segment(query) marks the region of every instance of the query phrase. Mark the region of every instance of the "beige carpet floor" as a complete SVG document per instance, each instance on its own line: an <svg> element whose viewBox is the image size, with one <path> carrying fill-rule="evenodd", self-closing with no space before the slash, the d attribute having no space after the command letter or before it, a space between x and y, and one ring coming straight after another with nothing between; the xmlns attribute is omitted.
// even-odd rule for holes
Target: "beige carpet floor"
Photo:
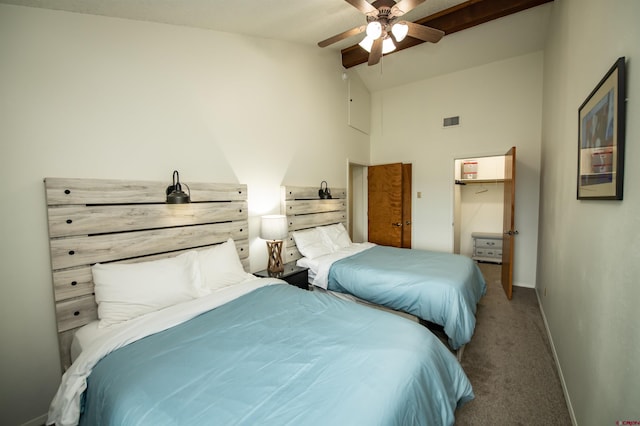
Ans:
<svg viewBox="0 0 640 426"><path fill-rule="evenodd" d="M455 425L572 425L537 299L534 289L514 287L512 300L508 301L502 289L500 277L500 265L481 263L480 266L487 282L487 292L478 305L476 329L472 341L466 345L463 355L462 365L473 386L475 399L457 410Z"/></svg>

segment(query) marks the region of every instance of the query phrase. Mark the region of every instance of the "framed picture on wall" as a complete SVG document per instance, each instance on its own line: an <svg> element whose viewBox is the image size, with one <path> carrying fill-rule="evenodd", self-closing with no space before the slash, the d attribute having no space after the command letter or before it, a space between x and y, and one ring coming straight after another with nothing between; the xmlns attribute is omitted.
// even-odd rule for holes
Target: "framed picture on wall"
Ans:
<svg viewBox="0 0 640 426"><path fill-rule="evenodd" d="M594 89L579 108L577 199L623 200L623 181L625 136L626 88L625 57L620 57Z"/></svg>

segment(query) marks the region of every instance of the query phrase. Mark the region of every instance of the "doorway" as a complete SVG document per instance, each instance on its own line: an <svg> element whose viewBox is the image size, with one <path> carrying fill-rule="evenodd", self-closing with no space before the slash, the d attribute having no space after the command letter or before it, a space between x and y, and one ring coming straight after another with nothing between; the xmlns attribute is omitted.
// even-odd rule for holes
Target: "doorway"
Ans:
<svg viewBox="0 0 640 426"><path fill-rule="evenodd" d="M514 238L518 233L514 225L515 197L515 178L516 148L512 147L505 155L454 159L454 253L468 256L480 262L487 262L501 265L502 284L507 298L511 300L512 294Z"/></svg>
<svg viewBox="0 0 640 426"><path fill-rule="evenodd" d="M359 243L368 241L367 228L367 166L363 164L348 162L348 230L351 240L356 243Z"/></svg>
<svg viewBox="0 0 640 426"><path fill-rule="evenodd" d="M403 248L411 248L412 208L411 194L412 190L412 164L401 163L388 164L369 166L367 171L368 189L368 241L381 245Z"/></svg>
<svg viewBox="0 0 640 426"><path fill-rule="evenodd" d="M464 158L454 160L455 175L454 220L454 253L470 257L474 256L473 233L502 234L502 227L504 180L504 155ZM495 263L501 263L498 259Z"/></svg>
<svg viewBox="0 0 640 426"><path fill-rule="evenodd" d="M363 242L370 241L379 244L407 248L411 248L412 242L412 216L411 196L412 164L398 163L370 166L348 162L348 222L349 234L353 242Z"/></svg>

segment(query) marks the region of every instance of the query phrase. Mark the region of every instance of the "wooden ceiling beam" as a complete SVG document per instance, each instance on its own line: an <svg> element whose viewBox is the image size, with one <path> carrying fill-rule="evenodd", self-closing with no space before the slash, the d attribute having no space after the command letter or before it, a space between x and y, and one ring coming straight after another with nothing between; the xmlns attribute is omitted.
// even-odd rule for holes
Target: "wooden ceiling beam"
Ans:
<svg viewBox="0 0 640 426"><path fill-rule="evenodd" d="M416 21L416 23L441 30L447 35L502 17L553 1L554 0L470 0ZM357 44L341 50L342 58L342 63L345 68L350 68L368 61L368 53ZM423 43L423 41L407 36L402 42L397 44L397 49L389 54Z"/></svg>

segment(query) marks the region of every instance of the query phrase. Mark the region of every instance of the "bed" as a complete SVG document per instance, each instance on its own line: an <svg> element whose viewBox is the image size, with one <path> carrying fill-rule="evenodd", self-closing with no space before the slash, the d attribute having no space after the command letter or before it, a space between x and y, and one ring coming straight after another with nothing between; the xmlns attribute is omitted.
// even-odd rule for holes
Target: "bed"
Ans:
<svg viewBox="0 0 640 426"><path fill-rule="evenodd" d="M410 314L427 323L431 323L442 326L452 349L459 350L471 340L475 327L475 315L477 304L486 291L486 283L477 265L472 259L460 255L423 250L379 246L371 243L352 243L344 225L346 221L346 191L342 189L332 190L337 196L330 200L320 200L314 193L314 188L298 187L283 187L283 207L288 217L290 234L285 251L288 261L296 260L300 266L308 267L310 284L340 294L348 294L360 300Z"/></svg>
<svg viewBox="0 0 640 426"><path fill-rule="evenodd" d="M52 261L62 362L65 372L50 409L47 424L65 425L84 424L122 425L127 424L453 424L456 408L473 398L472 387L456 359L434 335L416 323L322 293L304 291L275 278L258 278L248 273L246 187L240 185L190 184L192 205L166 206L163 183L47 178L46 183Z"/></svg>

